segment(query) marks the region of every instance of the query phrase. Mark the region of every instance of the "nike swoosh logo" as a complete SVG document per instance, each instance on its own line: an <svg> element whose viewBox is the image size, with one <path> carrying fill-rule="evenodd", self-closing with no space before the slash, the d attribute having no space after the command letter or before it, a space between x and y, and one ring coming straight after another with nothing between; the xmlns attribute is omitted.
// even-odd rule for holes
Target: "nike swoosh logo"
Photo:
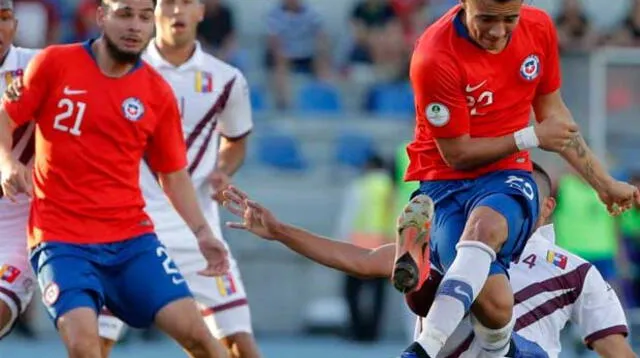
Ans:
<svg viewBox="0 0 640 358"><path fill-rule="evenodd" d="M453 291L457 294L466 297L464 298L468 298L471 303L473 301L469 294L466 292L462 290L460 286L456 286Z"/></svg>
<svg viewBox="0 0 640 358"><path fill-rule="evenodd" d="M466 92L469 92L467 93L473 92L485 85L485 83L488 81L486 80L477 85L472 87L469 83L466 87Z"/></svg>
<svg viewBox="0 0 640 358"><path fill-rule="evenodd" d="M73 90L71 89L67 86L65 86L63 90L63 93L66 95L74 95L83 94L87 92L87 90Z"/></svg>
<svg viewBox="0 0 640 358"><path fill-rule="evenodd" d="M186 281L185 280L184 278L180 278L172 277L172 280L173 284L178 285Z"/></svg>

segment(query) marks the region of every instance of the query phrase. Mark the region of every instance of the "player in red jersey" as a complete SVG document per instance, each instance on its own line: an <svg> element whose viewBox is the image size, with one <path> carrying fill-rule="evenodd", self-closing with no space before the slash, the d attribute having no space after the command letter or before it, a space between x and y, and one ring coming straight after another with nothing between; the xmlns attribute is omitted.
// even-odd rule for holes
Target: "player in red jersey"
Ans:
<svg viewBox="0 0 640 358"><path fill-rule="evenodd" d="M436 215L427 225L421 226L410 220L400 220L394 276L394 285L405 293L418 289L427 277L430 261L444 276L420 338L403 353L403 357L435 357L465 315L471 308L475 331L488 357L516 357L520 354L514 344L510 344L514 322L512 317L513 297L506 273L509 262L520 254L536 222L539 210L536 185L532 177L528 150L537 147L558 153L586 178L612 213L616 214L639 201L640 196L634 187L612 179L584 142L573 119L560 94L560 74L557 38L552 20L545 12L522 4L522 0L461 0L461 5L454 7L425 31L415 47L410 72L417 107L415 140L407 147L411 162L405 180L422 182L414 201L429 204ZM528 126L532 108L538 123L534 126Z"/></svg>
<svg viewBox="0 0 640 358"><path fill-rule="evenodd" d="M130 326L142 328L154 323L177 341L194 357L226 357L226 353L209 332L182 276L153 232L153 224L144 211L145 204L139 186L140 161L144 157L154 171L173 205L194 232L208 265L200 274L212 276L224 273L228 268L225 249L214 236L199 208L186 167L186 156L179 114L172 90L157 72L139 59L153 33L155 0L104 0L98 11L97 21L103 32L99 39L80 44L49 47L36 56L26 69L21 97L14 102L4 102L0 115L0 169L3 191L10 198L21 192L31 193L31 181L26 168L11 156L12 130L33 118L36 124L36 149L33 178L34 188L28 228L31 263L38 279L48 311L57 327L71 357L101 357L97 315L103 304Z"/></svg>

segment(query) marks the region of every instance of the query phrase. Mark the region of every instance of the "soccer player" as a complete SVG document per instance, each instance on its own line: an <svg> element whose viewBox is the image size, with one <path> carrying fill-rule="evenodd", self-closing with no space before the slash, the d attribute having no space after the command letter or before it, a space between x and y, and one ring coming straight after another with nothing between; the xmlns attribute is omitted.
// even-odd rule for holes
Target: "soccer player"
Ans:
<svg viewBox="0 0 640 358"><path fill-rule="evenodd" d="M610 176L587 146L561 96L557 38L552 19L543 11L523 4L522 0L461 0L461 4L454 7L427 29L418 41L412 57L410 73L416 104L416 129L414 141L407 147L410 161L405 180L421 182L418 192L426 197L425 203L435 206L435 218L424 227L418 227L411 220L398 222L397 253L393 276L394 286L407 293L418 288L429 274L429 261L445 276L428 315L420 338L407 349L403 358L436 357L458 324L471 308L477 320L473 326L487 356L498 357L518 355L510 340L515 321L513 317L513 294L506 275L509 262L520 254L536 223L539 210L536 186L532 176L528 150L537 147L557 153L575 168L596 191L611 213L618 214L640 200L637 189ZM532 107L539 124L528 127Z"/></svg>
<svg viewBox="0 0 640 358"><path fill-rule="evenodd" d="M33 195L27 230L31 264L38 278L44 303L62 338L70 357L101 357L97 315L103 304L130 326L141 328L155 324L179 343L193 357L227 357L226 353L206 327L184 279L164 247L155 236L153 224L145 212L139 184L140 162L144 157L154 171L171 203L190 227L206 260L206 266L199 274L210 276L223 274L228 268L226 249L214 236L201 211L186 168L187 162L178 109L171 89L158 73L139 58L151 38L154 28L154 0L105 0L98 9L97 22L102 31L101 37L84 43L50 47L37 54L26 68L21 96L15 101L5 101L0 112L0 159L1 185L7 198L15 200L21 192ZM12 133L32 118L36 125L33 189L27 168L11 155Z"/></svg>
<svg viewBox="0 0 640 358"><path fill-rule="evenodd" d="M197 193L199 203L217 239L222 239L218 214L218 204L211 199L228 185L230 178L240 167L245 156L247 137L252 128L251 108L247 83L241 72L205 52L196 40L196 29L204 14L204 5L198 1L186 0L158 0L155 14L156 36L143 55L143 59L157 70L172 87L181 111L183 127L188 149L188 169ZM147 166L143 165L141 172L141 184L146 202L146 210L156 224L156 232L181 271L195 297L207 325L214 337L219 338L232 357L252 358L261 356L253 337L249 306L236 262L230 256L230 271L220 278L203 277L197 274L197 268L204 263L195 240L184 240L193 236L184 222L167 202L165 195ZM124 322L104 314L99 319L105 354L124 331Z"/></svg>
<svg viewBox="0 0 640 358"><path fill-rule="evenodd" d="M636 356L624 338L628 332L624 311L615 293L594 267L578 256L569 253L554 244L553 226L548 224L555 205L554 199L550 197L551 181L543 168L534 165L533 175L540 191L539 197L541 213L536 225L536 231L526 245L521 258L509 268L510 281L515 291L515 302L514 315L517 319L515 329L519 335L538 344L551 357L558 357L560 350L560 333L568 321L574 323L582 333L586 345L596 351L601 357L616 358L631 358ZM243 223L229 223L231 227L247 230L264 238L280 242L296 252L324 265L355 276L367 278L389 277L392 271L395 253L395 244L390 244L374 249L366 249L347 243L327 239L278 221L268 210L248 199L245 194L232 187L226 193L225 207L243 219ZM471 358L480 356L481 348L475 338L468 316L457 328L437 357L455 357L466 351ZM406 295L407 303L419 317L426 316L443 275L432 269L431 274L419 290ZM421 221L426 222L429 218L423 217Z"/></svg>
<svg viewBox="0 0 640 358"><path fill-rule="evenodd" d="M10 333L19 315L24 312L31 300L35 289L35 278L29 265L26 247L26 229L29 206L29 201L26 195L16 196L14 202L3 198L3 193L0 187L0 255L0 339ZM16 47L12 45L18 24L18 20L14 17L12 0L0 0L0 54L1 58L0 69L0 90L4 91L14 78L21 76L31 58L36 54L37 50ZM33 154L34 127L33 123L28 123L16 130L13 135L12 157L27 167L32 162Z"/></svg>

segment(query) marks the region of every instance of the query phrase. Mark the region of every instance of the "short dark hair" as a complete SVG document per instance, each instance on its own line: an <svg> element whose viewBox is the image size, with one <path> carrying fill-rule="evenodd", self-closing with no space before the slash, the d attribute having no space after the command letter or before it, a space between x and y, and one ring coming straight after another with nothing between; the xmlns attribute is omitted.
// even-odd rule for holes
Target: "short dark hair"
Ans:
<svg viewBox="0 0 640 358"><path fill-rule="evenodd" d="M100 4L103 6L107 5L107 4L118 0L99 0ZM152 1L154 8L157 4L157 0L152 0Z"/></svg>
<svg viewBox="0 0 640 358"><path fill-rule="evenodd" d="M536 183L538 187L539 195L540 199L551 196L552 191L552 180L550 176L546 170L542 166L535 162L533 162L533 169L532 174Z"/></svg>

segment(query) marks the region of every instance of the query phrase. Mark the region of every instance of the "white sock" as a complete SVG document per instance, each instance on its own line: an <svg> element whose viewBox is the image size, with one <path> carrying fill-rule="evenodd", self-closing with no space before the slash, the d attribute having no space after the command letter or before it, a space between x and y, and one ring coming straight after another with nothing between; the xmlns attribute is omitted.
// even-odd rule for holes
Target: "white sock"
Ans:
<svg viewBox="0 0 640 358"><path fill-rule="evenodd" d="M491 263L496 259L496 254L491 247L481 242L471 241L465 241L457 244L457 253L453 263L444 276L433 304L426 317L423 321L424 325L422 332L417 341L431 357L436 357L450 336L461 321L487 280Z"/></svg>
<svg viewBox="0 0 640 358"><path fill-rule="evenodd" d="M483 357L504 357L510 349L510 345L513 329L515 324L515 320L513 316L510 322L505 327L498 329L491 329L484 326L476 317L472 315L471 320L476 338L480 345L484 354Z"/></svg>

